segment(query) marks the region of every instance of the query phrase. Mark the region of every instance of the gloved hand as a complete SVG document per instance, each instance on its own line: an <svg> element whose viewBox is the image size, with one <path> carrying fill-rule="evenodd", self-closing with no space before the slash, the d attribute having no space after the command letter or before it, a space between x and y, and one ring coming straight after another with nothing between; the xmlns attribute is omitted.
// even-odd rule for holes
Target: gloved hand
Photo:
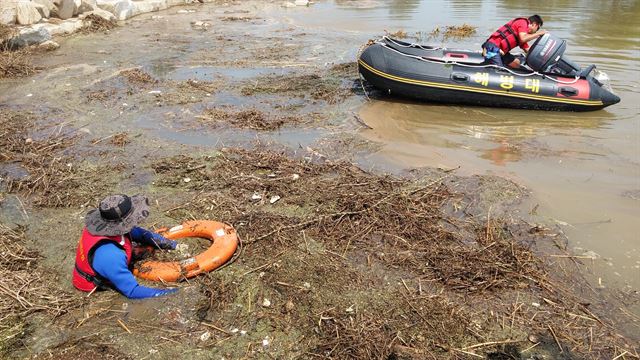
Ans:
<svg viewBox="0 0 640 360"><path fill-rule="evenodd" d="M171 240L168 239L159 234L155 233L151 233L151 237L152 241L158 245L161 249L173 250L176 249L177 243L177 241Z"/></svg>
<svg viewBox="0 0 640 360"><path fill-rule="evenodd" d="M123 292L123 294L129 298L134 299L141 299L157 297L166 295L174 293L178 291L178 288L159 289L146 287L141 285L137 285L128 292Z"/></svg>
<svg viewBox="0 0 640 360"><path fill-rule="evenodd" d="M152 297L157 297L166 295L170 294L175 293L180 289L177 288L167 288L169 289L157 290L154 296Z"/></svg>
<svg viewBox="0 0 640 360"><path fill-rule="evenodd" d="M161 235L147 230L139 227L134 227L130 232L132 240L154 246L154 247L164 249L170 249L172 250L176 248L178 242L171 240L167 239Z"/></svg>
<svg viewBox="0 0 640 360"><path fill-rule="evenodd" d="M486 59L490 59L498 55L500 53L496 51L491 51L487 50L485 56Z"/></svg>

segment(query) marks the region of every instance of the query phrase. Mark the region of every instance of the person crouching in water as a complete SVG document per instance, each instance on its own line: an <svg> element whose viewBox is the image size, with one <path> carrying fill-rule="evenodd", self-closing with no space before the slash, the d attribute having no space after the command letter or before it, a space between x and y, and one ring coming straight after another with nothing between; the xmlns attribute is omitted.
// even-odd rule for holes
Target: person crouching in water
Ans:
<svg viewBox="0 0 640 360"><path fill-rule="evenodd" d="M85 225L77 248L75 266L73 270L73 286L82 291L89 292L114 288L128 298L139 299L155 297L176 292L178 288L162 289L156 289L139 285L131 271L133 261L137 258L136 254L142 253L151 246L155 248L166 249L175 249L177 243L158 234L136 226L149 216L149 203L147 198L141 195L135 195L131 197L124 195L111 195L101 201L98 208L89 211L85 217Z"/></svg>
<svg viewBox="0 0 640 360"><path fill-rule="evenodd" d="M512 68L519 68L521 64L524 64L524 57L518 58L509 52L516 47L520 47L527 54L529 47L528 42L545 34L545 30L539 30L543 24L542 18L538 15L534 15L527 18L516 18L501 27L490 36L482 46L483 54L488 63L497 65L503 67L506 65Z"/></svg>

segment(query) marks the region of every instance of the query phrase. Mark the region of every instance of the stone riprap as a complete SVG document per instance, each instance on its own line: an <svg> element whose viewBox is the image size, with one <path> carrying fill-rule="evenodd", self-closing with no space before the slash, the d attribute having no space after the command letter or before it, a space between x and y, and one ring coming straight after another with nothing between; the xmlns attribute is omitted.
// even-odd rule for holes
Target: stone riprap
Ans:
<svg viewBox="0 0 640 360"><path fill-rule="evenodd" d="M140 14L163 10L173 6L202 2L209 2L213 0L78 0L0 0L0 24L17 26L15 37L5 40L14 48L39 44L51 40L51 36L73 33L83 27L85 18L89 15L95 15L110 21L116 20L121 21Z"/></svg>

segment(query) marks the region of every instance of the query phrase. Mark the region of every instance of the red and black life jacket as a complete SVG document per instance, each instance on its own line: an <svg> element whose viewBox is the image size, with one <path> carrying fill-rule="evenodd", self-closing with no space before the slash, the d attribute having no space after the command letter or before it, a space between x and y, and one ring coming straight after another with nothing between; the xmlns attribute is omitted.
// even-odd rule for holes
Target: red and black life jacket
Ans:
<svg viewBox="0 0 640 360"><path fill-rule="evenodd" d="M525 20L529 25L529 20L526 18L521 17L513 19L506 24L501 27L491 35L487 41L489 41L495 44L502 50L506 53L512 49L520 45L518 33L512 27L513 23L519 20Z"/></svg>
<svg viewBox="0 0 640 360"><path fill-rule="evenodd" d="M110 287L109 282L94 271L92 267L93 255L98 246L108 242L112 242L125 251L128 265L130 266L132 260L133 246L128 236L129 235L106 236L99 236L91 234L85 227L83 231L78 245L72 281L74 286L79 290L88 292L92 291L97 287L101 289Z"/></svg>

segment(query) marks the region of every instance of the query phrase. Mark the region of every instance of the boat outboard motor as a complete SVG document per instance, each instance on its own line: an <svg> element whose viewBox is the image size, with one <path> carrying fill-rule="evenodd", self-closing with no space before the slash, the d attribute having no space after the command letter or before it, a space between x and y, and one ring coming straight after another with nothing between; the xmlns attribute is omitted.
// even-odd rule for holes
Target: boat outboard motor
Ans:
<svg viewBox="0 0 640 360"><path fill-rule="evenodd" d="M580 67L567 58L563 56L566 46L566 40L561 39L551 34L547 33L537 39L531 47L528 53L526 61L527 65L535 71L543 73L549 73L570 76L586 76L595 68L594 64L582 71Z"/></svg>

